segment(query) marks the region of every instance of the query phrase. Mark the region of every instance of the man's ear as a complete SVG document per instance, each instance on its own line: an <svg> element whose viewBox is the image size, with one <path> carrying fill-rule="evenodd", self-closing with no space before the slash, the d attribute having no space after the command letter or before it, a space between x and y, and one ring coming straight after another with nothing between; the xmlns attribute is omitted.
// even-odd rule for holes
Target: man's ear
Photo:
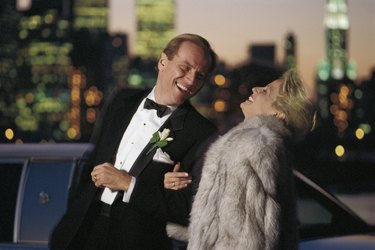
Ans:
<svg viewBox="0 0 375 250"><path fill-rule="evenodd" d="M158 64L158 67L159 71L164 71L164 70L166 67L168 63L168 59L165 53L163 52L160 57Z"/></svg>

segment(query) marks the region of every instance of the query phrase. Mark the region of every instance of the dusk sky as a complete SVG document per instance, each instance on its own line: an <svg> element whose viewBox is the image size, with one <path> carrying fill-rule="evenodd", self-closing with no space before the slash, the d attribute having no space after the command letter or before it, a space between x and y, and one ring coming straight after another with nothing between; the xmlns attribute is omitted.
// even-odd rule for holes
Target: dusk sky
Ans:
<svg viewBox="0 0 375 250"><path fill-rule="evenodd" d="M317 65L325 56L325 38L324 31L325 0L176 0L176 21L175 30L176 34L189 32L199 34L208 39L221 59L231 66L235 66L247 60L247 49L250 44L272 43L276 45L277 60L283 60L283 43L288 32L293 32L296 38L298 67L306 81L313 82ZM367 78L375 64L375 0L348 0L350 25L348 39L349 58L357 65L358 76ZM135 33L136 28L135 19L135 0L110 0L110 13L109 28L110 32L125 32L129 35L130 53L134 55Z"/></svg>

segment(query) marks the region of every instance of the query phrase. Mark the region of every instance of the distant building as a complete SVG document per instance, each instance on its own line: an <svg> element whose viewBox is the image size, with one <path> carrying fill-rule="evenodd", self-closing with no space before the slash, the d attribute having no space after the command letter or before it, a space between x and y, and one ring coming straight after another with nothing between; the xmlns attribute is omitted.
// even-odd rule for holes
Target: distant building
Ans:
<svg viewBox="0 0 375 250"><path fill-rule="evenodd" d="M71 105L69 113L71 138L85 141L89 139L92 133L95 122L99 116L100 109L105 101L105 97L109 95L112 90L117 87L127 87L129 57L128 52L128 40L126 34L117 34L111 35L107 33L108 19L108 0L75 0L73 3L73 28L72 41L73 45L72 60L73 72L70 79L71 97ZM80 95L74 95L77 91Z"/></svg>
<svg viewBox="0 0 375 250"><path fill-rule="evenodd" d="M70 24L69 20L71 17L69 10L64 8L70 5L64 5L62 1L32 1L30 8L23 11L19 23L18 48L17 65L18 75L16 105L18 111L14 119L19 134L33 134L30 140L41 140L45 139L64 140L65 136L65 129L68 121L65 115L69 108L69 89L67 83L72 70L71 63L70 54L72 50L72 44L70 41Z"/></svg>
<svg viewBox="0 0 375 250"><path fill-rule="evenodd" d="M136 39L135 56L129 64L129 74L128 81L129 87L136 88L152 87L155 83L157 74L156 70L157 62L163 49L164 49L166 45L175 35L174 27L175 25L175 0L169 0L151 1L149 0L136 0L136 26L137 24Z"/></svg>
<svg viewBox="0 0 375 250"><path fill-rule="evenodd" d="M6 129L12 134L10 129L14 127L14 121L16 110L15 101L17 89L17 85L18 77L16 60L17 56L18 40L18 25L20 17L19 13L16 10L16 1L12 0L2 0L0 4L0 78L0 143L6 140L4 136Z"/></svg>
<svg viewBox="0 0 375 250"><path fill-rule="evenodd" d="M98 117L105 96L116 87L126 87L129 61L127 36L123 34L107 34L108 4L107 0L59 0L55 1L43 0L33 0L26 4L20 4L17 11L14 0L1 2L0 15L1 34L0 41L0 96L5 95L0 100L0 126L2 135L7 131L6 138L0 137L1 141L14 142L18 140L26 142L55 141L88 141L93 131L94 124Z"/></svg>
<svg viewBox="0 0 375 250"><path fill-rule="evenodd" d="M329 135L336 134L339 138L343 139L349 135L350 120L352 119L352 110L354 105L353 101L354 81L356 75L354 67L348 60L347 37L349 28L348 7L346 0L327 0L326 5L325 25L326 29L326 57L321 65L319 65L317 77L318 89L318 104L320 120L323 126L329 130L329 128L336 131L332 133L328 132Z"/></svg>
<svg viewBox="0 0 375 250"><path fill-rule="evenodd" d="M162 50L170 39L175 35L174 27L175 23L175 0L160 0L156 1L146 0L136 0L136 15L137 23L136 52L137 56L144 60L147 59L158 59Z"/></svg>
<svg viewBox="0 0 375 250"><path fill-rule="evenodd" d="M284 46L285 56L284 67L287 69L296 68L297 66L296 44L296 40L294 34L290 33L288 33L286 38Z"/></svg>

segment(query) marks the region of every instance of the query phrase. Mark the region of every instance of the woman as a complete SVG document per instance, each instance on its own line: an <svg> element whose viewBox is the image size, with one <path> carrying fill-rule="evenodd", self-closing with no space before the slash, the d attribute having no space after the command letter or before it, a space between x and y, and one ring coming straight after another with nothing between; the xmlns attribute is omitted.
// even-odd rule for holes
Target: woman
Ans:
<svg viewBox="0 0 375 250"><path fill-rule="evenodd" d="M297 249L296 211L290 155L288 151L288 144L296 140L302 139L312 128L314 124L314 107L306 87L294 70L289 70L280 78L263 87L253 88L251 96L240 105L245 117L244 121L229 131L212 144L206 154L199 187L192 207L188 249L200 250L219 249L252 249L256 250L273 249ZM168 179L166 174L165 185L167 189L169 181L176 182L175 178Z"/></svg>

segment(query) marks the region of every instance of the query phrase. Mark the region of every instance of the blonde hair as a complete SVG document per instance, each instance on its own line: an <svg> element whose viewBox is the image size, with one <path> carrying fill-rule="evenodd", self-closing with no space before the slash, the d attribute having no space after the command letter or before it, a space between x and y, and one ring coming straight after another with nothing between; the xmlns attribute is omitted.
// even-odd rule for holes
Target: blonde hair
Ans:
<svg viewBox="0 0 375 250"><path fill-rule="evenodd" d="M290 69L283 74L280 79L282 82L278 95L276 99L275 106L278 110L282 111L286 115L285 120L287 125L293 134L296 141L302 140L308 132L309 132L314 128L315 124L315 106L312 101L308 98L307 93L302 80L295 69Z"/></svg>

